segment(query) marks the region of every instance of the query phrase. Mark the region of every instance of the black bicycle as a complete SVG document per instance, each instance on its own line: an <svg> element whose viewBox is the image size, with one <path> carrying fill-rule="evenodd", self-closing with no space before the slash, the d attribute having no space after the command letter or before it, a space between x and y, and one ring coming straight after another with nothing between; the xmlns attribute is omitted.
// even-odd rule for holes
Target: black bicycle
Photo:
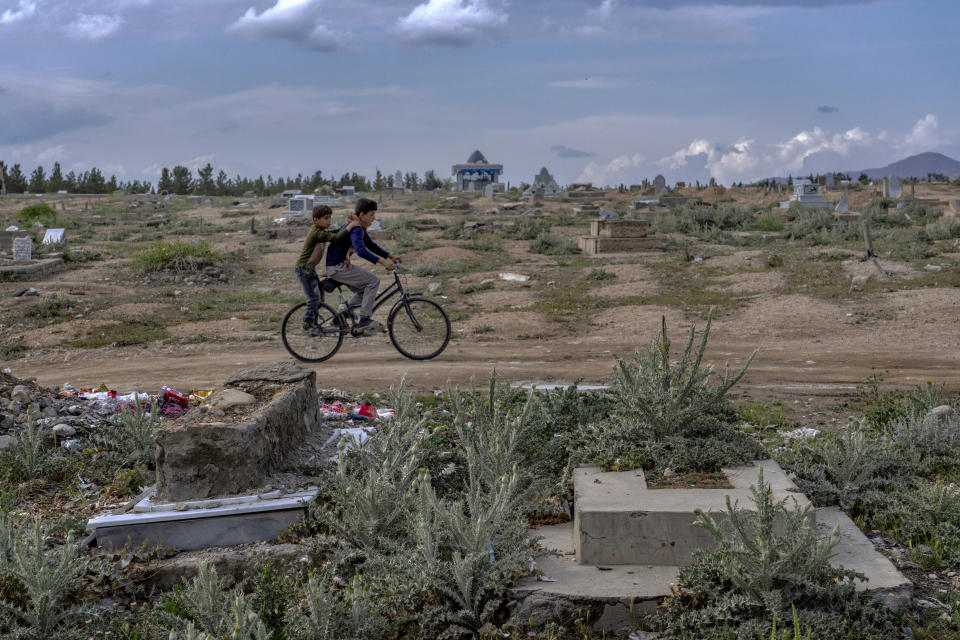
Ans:
<svg viewBox="0 0 960 640"><path fill-rule="evenodd" d="M441 354L450 340L451 327L448 316L439 304L423 296L422 292L407 293L398 266L393 269L394 283L377 295L374 312L395 296L400 295L388 312L386 327L392 344L403 356L416 360L429 360ZM358 318L353 307L349 306L340 282L327 278L321 281L321 288L324 294L338 292L342 302L340 310L335 310L322 299L319 305L315 330L307 331L302 328L302 320L307 302L301 302L289 310L283 319L281 333L284 346L297 359L306 362L322 362L336 354L348 334L360 338L368 329L356 329Z"/></svg>

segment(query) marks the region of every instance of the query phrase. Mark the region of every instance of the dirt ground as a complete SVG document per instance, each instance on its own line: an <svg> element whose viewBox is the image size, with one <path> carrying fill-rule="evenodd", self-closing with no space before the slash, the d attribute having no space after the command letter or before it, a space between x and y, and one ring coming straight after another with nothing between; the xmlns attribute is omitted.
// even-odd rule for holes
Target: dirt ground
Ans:
<svg viewBox="0 0 960 640"><path fill-rule="evenodd" d="M629 358L636 348L646 349L665 317L675 351L682 348L691 323L702 329L708 299L722 301L712 328L706 359L722 368L725 362L738 368L755 349L759 352L736 393L742 401L779 401L816 423L847 419L843 404L871 374L883 374L884 387L910 388L930 380L960 391L960 290L948 276L958 268L958 250L941 243L939 255L925 261L943 265L941 272L924 271L923 260L913 263L880 257L886 273L852 249L827 282L791 280L790 268L801 269L817 252L783 243L772 250L796 253L798 261L777 269L766 264L767 248L696 244L703 261L683 262L679 250L595 256L545 256L529 252L529 241L505 240L494 252L472 250L464 240L444 240L437 231L424 231L434 248L403 251L408 268L421 261L475 261L466 271L432 277L409 276L409 284L418 291L435 281L453 321L453 338L446 351L432 361L418 362L401 357L385 336L347 340L333 359L315 366L319 386L362 392L382 392L405 376L409 386L421 394L487 377L493 369L516 384L605 383L617 354ZM19 377L36 378L42 385L106 386L120 390L157 390L162 384L183 390L215 387L238 368L290 358L279 339L279 319L300 294L292 268L300 249L300 240L267 240L262 232L280 213L255 200L250 217L223 218L227 204L198 206L188 202L166 212L182 225L174 236L189 239L190 224L202 219L209 232L201 237L219 251L243 251L248 274L237 281L204 287L187 283L146 284L131 268L131 255L148 246L142 220L154 210L129 212L124 198L100 199L87 207L112 218L108 227L85 227L84 197L67 197L66 214L77 220L70 246L100 251L102 256L38 282L0 282L0 342L21 339L25 352L2 363ZM440 207L431 210L428 193L383 200L380 216L389 227L399 219L514 221L518 214L488 211L504 201L474 200L468 212L451 212ZM99 325L143 314L162 319L167 338L126 346L77 347L70 344ZM43 327L30 320L24 310L54 295L69 302L70 316ZM254 291L262 295L254 304L189 314L200 300ZM678 287L693 286L700 297L690 301L662 296L673 274L687 278ZM601 206L625 210L637 194L615 193L596 198ZM729 189L725 195L745 204L787 197ZM8 196L0 201L5 227L26 201ZM578 203L546 201L542 212L560 216ZM950 193L920 185L917 197L946 198ZM527 283L501 280L502 271L530 275ZM559 228L566 236L586 235L586 224ZM109 241L107 231L129 227L131 236ZM26 286L40 290L41 297L12 297ZM599 268L615 275L595 282L588 275ZM254 217L261 233L250 235L249 218ZM857 193L850 204L865 202L871 196ZM871 283L864 291L857 288L857 276ZM483 283L475 293L464 288Z"/></svg>

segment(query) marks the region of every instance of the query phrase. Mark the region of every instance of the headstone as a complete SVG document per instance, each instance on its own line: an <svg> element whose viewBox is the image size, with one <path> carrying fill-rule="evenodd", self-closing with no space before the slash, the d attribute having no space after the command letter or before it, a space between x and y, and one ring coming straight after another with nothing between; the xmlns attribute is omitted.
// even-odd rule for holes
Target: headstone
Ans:
<svg viewBox="0 0 960 640"><path fill-rule="evenodd" d="M882 198L890 198L890 182L889 178L885 177L882 180Z"/></svg>
<svg viewBox="0 0 960 640"><path fill-rule="evenodd" d="M606 209L600 209L597 214L600 219L609 220L616 220L621 218L616 212Z"/></svg>
<svg viewBox="0 0 960 640"><path fill-rule="evenodd" d="M715 178L711 177L709 181L709 187L711 187L712 188L717 186L717 184Z"/></svg>
<svg viewBox="0 0 960 640"><path fill-rule="evenodd" d="M29 237L18 237L13 239L13 259L19 261L27 261L32 260L32 239Z"/></svg>
<svg viewBox="0 0 960 640"><path fill-rule="evenodd" d="M845 213L849 212L849 201L847 193L843 193L835 208L835 213Z"/></svg>
<svg viewBox="0 0 960 640"><path fill-rule="evenodd" d="M667 192L666 182L664 176L659 173L655 178L653 182L654 191L656 195L660 195Z"/></svg>
<svg viewBox="0 0 960 640"><path fill-rule="evenodd" d="M827 174L825 177L825 183L824 183L826 187L834 187L835 185L835 178L833 174L831 173L832 174Z"/></svg>
<svg viewBox="0 0 960 640"><path fill-rule="evenodd" d="M65 229L61 228L54 228L46 230L41 244L49 244L63 242Z"/></svg>
<svg viewBox="0 0 960 640"><path fill-rule="evenodd" d="M488 184L484 186L483 194L485 198L493 198L494 190L493 191L493 186L492 184Z"/></svg>
<svg viewBox="0 0 960 640"><path fill-rule="evenodd" d="M915 191L915 184L911 182L910 187L910 194L909 198L912 200L916 198Z"/></svg>
<svg viewBox="0 0 960 640"><path fill-rule="evenodd" d="M394 188L403 188L403 176L401 171L398 169L394 175Z"/></svg>
<svg viewBox="0 0 960 640"><path fill-rule="evenodd" d="M901 188L897 176L891 176L889 180L889 193L887 197L895 199L900 197L901 193Z"/></svg>

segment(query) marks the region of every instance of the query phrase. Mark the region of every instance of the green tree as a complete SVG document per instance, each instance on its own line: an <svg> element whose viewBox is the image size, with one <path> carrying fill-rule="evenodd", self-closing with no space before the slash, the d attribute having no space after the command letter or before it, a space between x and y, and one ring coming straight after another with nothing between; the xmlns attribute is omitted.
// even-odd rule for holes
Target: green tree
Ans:
<svg viewBox="0 0 960 640"><path fill-rule="evenodd" d="M229 195L231 186L229 178L225 171L221 169L216 178L215 185L216 195Z"/></svg>
<svg viewBox="0 0 960 640"><path fill-rule="evenodd" d="M159 193L160 192L167 191L169 194L173 189L173 178L168 168L164 167L161 172L157 187Z"/></svg>
<svg viewBox="0 0 960 640"><path fill-rule="evenodd" d="M859 177L858 176L858 181L860 184L865 186L869 184L870 180L866 173L861 173Z"/></svg>
<svg viewBox="0 0 960 640"><path fill-rule="evenodd" d="M431 191L433 190L443 188L443 181L437 177L435 171L431 169L425 172L422 183L422 189Z"/></svg>
<svg viewBox="0 0 960 640"><path fill-rule="evenodd" d="M47 181L44 168L43 169L42 165L35 168L30 177L28 188L31 193L43 193L47 191Z"/></svg>
<svg viewBox="0 0 960 640"><path fill-rule="evenodd" d="M216 185L213 179L213 173L214 169L210 163L207 163L203 168L198 170L198 178L195 187L195 192L201 195L214 195L216 192Z"/></svg>
<svg viewBox="0 0 960 640"><path fill-rule="evenodd" d="M378 167L376 170L374 185L374 190L378 192L383 190L385 184L383 175Z"/></svg>
<svg viewBox="0 0 960 640"><path fill-rule="evenodd" d="M66 188L66 183L62 174L61 166L59 162L55 162L49 178L47 182L47 192L56 192Z"/></svg>
<svg viewBox="0 0 960 640"><path fill-rule="evenodd" d="M107 184L101 171L94 166L89 172L85 172L81 180L81 189L82 193L99 194L107 193Z"/></svg>
<svg viewBox="0 0 960 640"><path fill-rule="evenodd" d="M68 192L74 193L78 192L79 184L75 172L71 170L68 173L65 178L65 187Z"/></svg>
<svg viewBox="0 0 960 640"><path fill-rule="evenodd" d="M8 193L25 193L27 190L28 184L26 176L22 173L21 166L19 163L13 165L10 169L7 175L7 189Z"/></svg>
<svg viewBox="0 0 960 640"><path fill-rule="evenodd" d="M193 179L190 169L181 165L178 165L173 168L173 176L172 185L173 193L180 195L188 194L191 190Z"/></svg>

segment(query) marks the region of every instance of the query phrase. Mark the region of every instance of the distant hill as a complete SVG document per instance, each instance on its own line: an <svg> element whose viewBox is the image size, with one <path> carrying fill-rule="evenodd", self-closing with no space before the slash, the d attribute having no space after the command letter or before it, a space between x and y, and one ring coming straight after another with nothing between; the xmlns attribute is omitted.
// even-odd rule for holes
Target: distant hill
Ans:
<svg viewBox="0 0 960 640"><path fill-rule="evenodd" d="M960 176L960 161L951 158L942 154L933 152L926 152L903 159L881 168L867 169L860 171L852 171L848 173L854 180L863 172L872 180L880 179L886 176L896 176L900 178L924 178L931 173L939 173L954 179Z"/></svg>

